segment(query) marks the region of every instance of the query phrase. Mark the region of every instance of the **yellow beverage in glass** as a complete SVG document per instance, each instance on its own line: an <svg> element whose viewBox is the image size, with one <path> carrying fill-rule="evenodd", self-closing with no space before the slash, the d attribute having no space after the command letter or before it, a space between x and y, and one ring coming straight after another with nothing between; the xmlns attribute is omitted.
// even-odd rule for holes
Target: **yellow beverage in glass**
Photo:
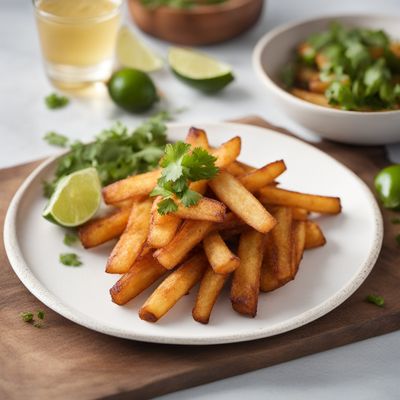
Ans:
<svg viewBox="0 0 400 400"><path fill-rule="evenodd" d="M121 1L111 0L35 0L34 2L38 29L46 71L51 81L61 87L76 87L108 79L111 73L115 45L120 22L120 11Z"/></svg>

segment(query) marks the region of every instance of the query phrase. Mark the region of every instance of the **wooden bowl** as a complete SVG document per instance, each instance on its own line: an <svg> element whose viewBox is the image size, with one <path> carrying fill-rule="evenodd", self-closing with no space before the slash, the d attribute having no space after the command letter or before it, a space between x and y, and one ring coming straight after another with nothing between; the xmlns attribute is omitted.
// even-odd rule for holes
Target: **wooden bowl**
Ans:
<svg viewBox="0 0 400 400"><path fill-rule="evenodd" d="M143 6L139 0L128 0L129 8L132 18L140 29L151 35L167 41L187 46L213 44L230 39L242 33L247 30L257 21L261 14L263 6L264 0L228 0L224 3L215 5L201 6L194 7L193 9L179 9L162 6L153 9Z"/></svg>

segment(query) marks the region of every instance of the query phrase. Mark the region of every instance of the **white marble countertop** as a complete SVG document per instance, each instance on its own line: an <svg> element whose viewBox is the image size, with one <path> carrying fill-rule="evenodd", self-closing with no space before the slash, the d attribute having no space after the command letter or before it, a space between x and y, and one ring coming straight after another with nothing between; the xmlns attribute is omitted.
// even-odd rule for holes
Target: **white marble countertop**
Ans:
<svg viewBox="0 0 400 400"><path fill-rule="evenodd" d="M32 10L31 2L22 0L0 0L0 135L2 142L0 149L0 168L19 164L55 153L55 149L43 142L42 137L47 131L54 130L74 138L89 140L98 132L118 119L133 127L144 118L127 115L115 107L104 93L94 99L73 98L70 105L65 109L54 111L46 109L43 98L53 90L44 76ZM354 400L399 399L398 374L400 363L400 331L390 334L225 380L164 396L163 399L243 399L258 399L275 398L273 400L350 398ZM251 51L257 40L268 30L287 21L324 14L334 14L354 12L368 12L400 14L400 2L396 0L337 0L333 1L309 0L269 0L265 11L256 27L236 40L220 45L209 47L204 50L233 65L237 81L217 96L204 96L179 83L165 70L153 75L160 89L167 97L166 104L171 108L188 107L178 117L178 121L191 123L222 120L253 114L262 116L276 124L290 128L309 140L318 140L317 136L294 125L266 98L264 88L257 80L251 66ZM144 38L164 58L168 46L164 43L149 37ZM392 160L400 160L399 146L389 146Z"/></svg>

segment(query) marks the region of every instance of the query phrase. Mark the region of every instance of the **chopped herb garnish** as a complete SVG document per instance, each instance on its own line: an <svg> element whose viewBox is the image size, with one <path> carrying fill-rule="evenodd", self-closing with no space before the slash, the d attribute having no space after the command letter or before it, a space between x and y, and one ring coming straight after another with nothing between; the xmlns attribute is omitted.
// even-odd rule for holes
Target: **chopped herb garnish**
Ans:
<svg viewBox="0 0 400 400"><path fill-rule="evenodd" d="M64 253L59 255L59 261L63 264L67 266L70 266L77 267L82 265L82 262L80 260L78 255L73 253Z"/></svg>
<svg viewBox="0 0 400 400"><path fill-rule="evenodd" d="M46 97L45 98L45 102L46 106L50 109L56 109L64 107L69 103L69 99L66 97L62 95L60 95L56 93L52 93Z"/></svg>
<svg viewBox="0 0 400 400"><path fill-rule="evenodd" d="M393 219L392 217L391 223L394 224L400 224L400 218L396 217L394 217Z"/></svg>
<svg viewBox="0 0 400 400"><path fill-rule="evenodd" d="M189 189L190 182L206 179L210 179L218 173L218 169L215 165L216 158L201 148L195 148L190 152L191 146L183 142L179 141L174 144L167 144L165 148L165 153L159 164L163 169L157 185L150 195L153 196L160 196L164 199L158 203L158 212L163 215L176 211L178 206L173 198L178 198L186 208L195 205L199 201L202 196L198 193Z"/></svg>
<svg viewBox="0 0 400 400"><path fill-rule="evenodd" d="M383 297L378 295L368 295L365 300L376 305L380 307L383 307L385 302Z"/></svg>
<svg viewBox="0 0 400 400"><path fill-rule="evenodd" d="M26 322L31 322L33 321L33 317L34 317L33 313L29 312L22 312L20 315L23 321Z"/></svg>
<svg viewBox="0 0 400 400"><path fill-rule="evenodd" d="M42 328L43 326L44 325L39 322L35 322L34 321L33 326L37 328Z"/></svg>
<svg viewBox="0 0 400 400"><path fill-rule="evenodd" d="M93 142L87 144L77 141L71 144L69 153L59 159L54 179L44 183L44 196L50 197L61 178L74 172L89 167L95 167L98 172L102 185L106 185L133 174L146 172L155 168L163 154L166 141L166 127L165 122L171 118L170 114L165 111L152 117L130 133L127 127L120 123L114 124L111 128L100 133Z"/></svg>
<svg viewBox="0 0 400 400"><path fill-rule="evenodd" d="M44 311L40 310L38 310L37 313L37 317L42 320L44 320L45 316L45 315Z"/></svg>
<svg viewBox="0 0 400 400"><path fill-rule="evenodd" d="M47 133L46 133L44 137L43 138L46 142L52 145L60 147L65 147L68 145L69 141L68 137L64 135L52 131Z"/></svg>
<svg viewBox="0 0 400 400"><path fill-rule="evenodd" d="M64 237L63 242L66 246L71 246L76 243L77 243L78 239L78 236L76 234L67 232Z"/></svg>
<svg viewBox="0 0 400 400"><path fill-rule="evenodd" d="M282 80L287 88L295 87L304 90L322 92L327 85L325 96L332 105L348 110L372 111L376 110L397 109L400 103L400 86L399 82L400 68L400 59L397 54L398 44L391 41L388 35L382 30L378 30L362 28L347 28L334 21L330 28L324 31L311 35L299 46L295 63L291 62L289 70L285 67L282 71ZM295 76L294 80L291 85L289 78ZM295 65L294 72L290 71ZM319 84L313 87L314 82Z"/></svg>

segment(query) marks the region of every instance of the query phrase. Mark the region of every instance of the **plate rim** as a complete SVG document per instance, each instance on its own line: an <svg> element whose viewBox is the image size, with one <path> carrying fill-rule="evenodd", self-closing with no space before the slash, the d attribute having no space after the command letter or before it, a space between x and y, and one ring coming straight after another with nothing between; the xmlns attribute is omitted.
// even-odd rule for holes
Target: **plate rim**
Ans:
<svg viewBox="0 0 400 400"><path fill-rule="evenodd" d="M362 180L349 168L315 146L296 137L283 134L272 129L246 124L227 122L204 122L200 125L207 126L237 128L244 127L259 130L262 134L271 133L283 136L322 153L332 161L338 164L354 177L361 185L372 207L373 214L376 224L376 234L367 258L360 268L359 272L351 279L335 294L316 306L276 325L274 329L268 328L255 329L252 333L244 333L223 335L216 338L186 338L182 336L167 337L160 334L149 334L133 333L124 329L105 326L90 317L75 310L71 311L69 307L64 305L61 299L55 295L39 281L27 264L18 245L17 230L17 216L19 207L25 193L38 175L57 159L67 152L62 152L44 161L32 171L20 186L14 195L8 207L4 223L3 236L5 250L11 266L17 276L27 289L38 299L54 311L73 322L92 330L109 335L122 338L152 343L180 345L213 345L249 341L273 336L290 331L307 324L327 314L340 305L356 291L368 276L375 264L381 250L383 238L383 219L376 200L366 183ZM183 123L169 123L168 128L176 129L186 127L194 124Z"/></svg>

